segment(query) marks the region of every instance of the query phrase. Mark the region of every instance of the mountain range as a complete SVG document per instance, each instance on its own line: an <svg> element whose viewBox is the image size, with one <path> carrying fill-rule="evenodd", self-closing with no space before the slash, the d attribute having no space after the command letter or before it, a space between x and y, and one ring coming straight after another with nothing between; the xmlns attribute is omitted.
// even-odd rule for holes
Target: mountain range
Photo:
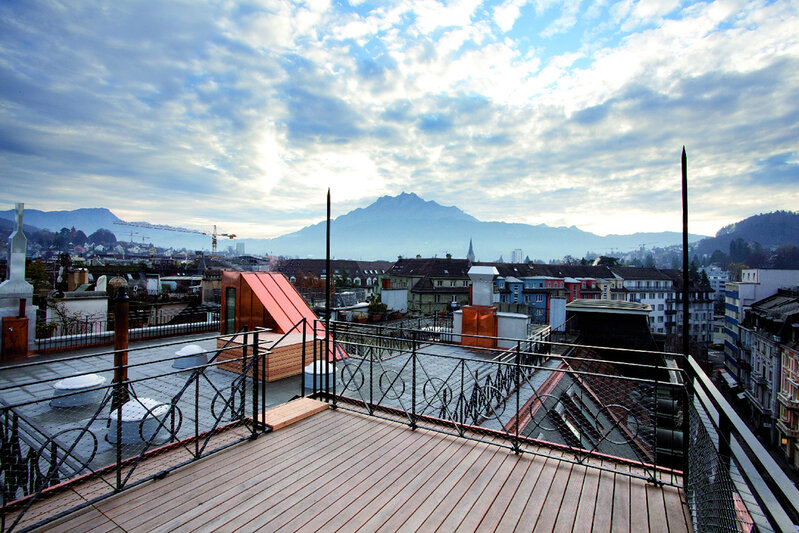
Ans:
<svg viewBox="0 0 799 533"><path fill-rule="evenodd" d="M681 243L681 233L675 232L641 233L601 236L572 227L553 227L542 224L537 225L481 221L453 206L444 206L432 201L426 201L413 193L403 193L397 196L383 196L367 207L359 208L338 217L331 223L332 253L335 257L366 260L377 259L392 259L400 255L407 257L444 255L449 252L455 257L465 257L471 238L477 260L492 261L502 256L508 262L513 249L521 249L524 256L546 260L570 255L581 257L588 252L603 254L635 250L645 243L650 247L664 247ZM158 246L201 250L210 248L210 237L191 233L179 233L162 229L117 225L122 221L106 208L89 208L70 211L45 212L33 209L25 209L24 224L54 231L73 226L89 234L101 228L110 229L120 240L141 242L145 239ZM270 239L240 239L235 242L244 242L247 253L319 258L325 255L325 222L321 221L292 233ZM220 238L219 247L223 250L235 241ZM0 218L13 219L13 210L0 212ZM700 240L703 236L691 234L690 241Z"/></svg>

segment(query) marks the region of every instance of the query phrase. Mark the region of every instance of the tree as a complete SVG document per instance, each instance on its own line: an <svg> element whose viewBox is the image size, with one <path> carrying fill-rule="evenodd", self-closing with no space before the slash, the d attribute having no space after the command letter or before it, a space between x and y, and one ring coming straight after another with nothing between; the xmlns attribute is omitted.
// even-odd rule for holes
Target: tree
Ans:
<svg viewBox="0 0 799 533"><path fill-rule="evenodd" d="M689 268L689 281L698 281L699 279L698 264L695 256L690 263Z"/></svg>
<svg viewBox="0 0 799 533"><path fill-rule="evenodd" d="M730 242L729 249L730 261L734 263L739 263L744 261L752 252L748 244L740 237Z"/></svg>
<svg viewBox="0 0 799 533"><path fill-rule="evenodd" d="M31 282L34 289L34 293L37 293L41 290L51 288L50 278L41 259L37 259L29 262L26 268L26 276Z"/></svg>
<svg viewBox="0 0 799 533"><path fill-rule="evenodd" d="M97 230L88 236L88 241L96 245L102 245L107 247L111 247L116 244L117 240L113 232L107 229L102 228Z"/></svg>
<svg viewBox="0 0 799 533"><path fill-rule="evenodd" d="M600 256L598 263L597 262L598 266L614 267L619 266L619 259L615 257L607 256Z"/></svg>
<svg viewBox="0 0 799 533"><path fill-rule="evenodd" d="M647 253L645 257L643 265L647 268L653 268L657 265L655 265L655 261L653 256L652 253Z"/></svg>
<svg viewBox="0 0 799 533"><path fill-rule="evenodd" d="M705 270L701 270L700 284L703 286L708 286L710 285L710 281Z"/></svg>
<svg viewBox="0 0 799 533"><path fill-rule="evenodd" d="M709 259L709 264L716 264L722 266L729 264L731 258L726 254L719 250L715 250Z"/></svg>
<svg viewBox="0 0 799 533"><path fill-rule="evenodd" d="M799 269L799 247L792 245L780 246L775 252L772 259L774 269Z"/></svg>

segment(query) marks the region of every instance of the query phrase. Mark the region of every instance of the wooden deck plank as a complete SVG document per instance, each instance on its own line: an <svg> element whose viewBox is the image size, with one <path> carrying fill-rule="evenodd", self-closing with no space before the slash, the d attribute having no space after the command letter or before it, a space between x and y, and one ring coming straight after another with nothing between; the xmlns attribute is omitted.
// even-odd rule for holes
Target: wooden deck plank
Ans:
<svg viewBox="0 0 799 533"><path fill-rule="evenodd" d="M568 463L560 464L552 483L548 489L543 503L534 526L534 531L543 533L547 533L553 530L566 493L566 489L573 470L574 465Z"/></svg>
<svg viewBox="0 0 799 533"><path fill-rule="evenodd" d="M664 502L668 528L670 533L688 533L688 526L685 520L685 516L683 512L683 504L678 489L674 487L663 487Z"/></svg>
<svg viewBox="0 0 799 533"><path fill-rule="evenodd" d="M310 398L304 397L286 403L268 410L262 416L262 420L275 431L283 428L289 425L314 415L330 408L329 404L316 400Z"/></svg>
<svg viewBox="0 0 799 533"><path fill-rule="evenodd" d="M433 459L433 451L442 449L446 443L428 434L412 432L413 442L406 445L407 441L403 441L389 450L385 450L384 458L360 470L350 484L343 480L342 485L325 496L325 513L321 514L315 508L306 506L304 512L290 521L282 520L281 525L292 531L315 531L322 529L333 531L350 530L350 526L344 527L354 515L371 502L374 496L382 490L391 487L396 490L395 482L404 474L423 467Z"/></svg>
<svg viewBox="0 0 799 533"><path fill-rule="evenodd" d="M373 485L382 475L389 474L412 453L417 450L424 454L428 446L435 446L435 441L428 435L416 433L406 427L401 439L392 440L390 445L363 457L353 457L346 467L340 472L330 472L330 476L335 478L337 483L325 484L323 488L311 494L301 495L299 500L295 500L290 507L280 512L278 516L269 521L255 520L247 525L254 529L268 525L269 531L274 531L290 523L287 529L294 530L300 525L306 524L310 520L316 520L321 526L346 508L351 501L358 498L369 487L365 484ZM318 503L323 505L325 512L319 514Z"/></svg>
<svg viewBox="0 0 799 533"><path fill-rule="evenodd" d="M90 508L83 514L86 516L77 517L45 526L42 531L57 533L72 533L82 531L96 533L122 532L124 530L116 524L94 508Z"/></svg>
<svg viewBox="0 0 799 533"><path fill-rule="evenodd" d="M510 531L516 527L519 521L519 518L525 509L531 493L534 489L538 481L538 479L551 469L560 461L556 458L544 458L536 456L531 463L516 492L510 500L497 525L497 530ZM532 524L530 524L528 530L532 530Z"/></svg>
<svg viewBox="0 0 799 533"><path fill-rule="evenodd" d="M594 511L596 507L596 499L599 486L600 475L600 471L594 468L588 468L585 474L577 510L572 527L572 531L582 533L588 533L592 530Z"/></svg>
<svg viewBox="0 0 799 533"><path fill-rule="evenodd" d="M357 519L364 521L357 526L364 531L373 531L383 524L396 513L401 504L416 496L430 480L443 477L442 471L450 460L454 460L461 451L469 444L467 440L444 436L447 443L446 450L434 459L427 468L422 469L410 468L404 477L410 480L396 494L393 489L400 487L396 486L389 487L382 491L374 501L375 508L361 510L352 521L353 525L357 525Z"/></svg>
<svg viewBox="0 0 799 533"><path fill-rule="evenodd" d="M630 531L630 515L631 511L630 500L630 480L629 476L622 474L616 474L613 499L612 528L614 532L624 533Z"/></svg>
<svg viewBox="0 0 799 533"><path fill-rule="evenodd" d="M484 514L479 522L473 529L491 531L497 530L500 521L507 508L507 504L517 492L522 481L527 476L531 466L537 462L544 462L539 457L531 455L521 455L515 467L508 477L504 481L503 485L488 509ZM468 516L457 530L461 531L469 531L471 522ZM541 467L533 467L533 472L537 469ZM528 474L533 477L534 473Z"/></svg>
<svg viewBox="0 0 799 533"><path fill-rule="evenodd" d="M538 478L534 488L530 493L527 503L519 517L514 530L521 531L531 531L539 519L542 511L557 513L557 509L548 509L544 510L543 506L550 488L561 470L563 468L570 470L571 464L552 459L547 461L547 464L541 474ZM562 493L556 496L562 498Z"/></svg>
<svg viewBox="0 0 799 533"><path fill-rule="evenodd" d="M600 471L599 487L598 488L592 528L592 532L607 532L611 531L612 523L612 511L614 499L615 473L605 471Z"/></svg>
<svg viewBox="0 0 799 533"><path fill-rule="evenodd" d="M257 514L247 517L237 517L224 525L226 530L239 529L253 530L264 528L271 531L286 522L294 522L296 515L304 511L307 505L317 510L321 508L327 509L328 503L325 499L331 492L354 477L367 465L371 467L381 462L387 454L385 447L369 446L360 453L347 454L334 461L326 460L324 466L298 480L293 484L260 504L269 506L271 512L267 514ZM407 427L395 426L386 436L386 441L399 444L413 439L414 435ZM401 440L393 440L399 436Z"/></svg>
<svg viewBox="0 0 799 533"><path fill-rule="evenodd" d="M449 517L456 516L458 520L456 531L476 531L495 504L506 485L519 483L515 480L510 479L514 471L518 470L523 472L527 469L521 467L522 456L509 454L486 485L483 491L469 509L455 508Z"/></svg>
<svg viewBox="0 0 799 533"><path fill-rule="evenodd" d="M135 528L155 519L150 514L139 512L139 507L146 508L155 502L164 514L172 513L176 516L184 516L188 509L192 510L216 496L221 491L229 491L236 486L234 482L248 475L252 469L253 457L258 457L260 461L267 464L271 461L279 462L283 468L306 461L307 455L334 443L336 439L336 433L332 431L326 432L326 436L309 449L293 446L286 450L282 448L294 442L289 436L287 441L281 438L281 432L275 434L275 445L270 446L266 452L258 454L255 450L259 449L258 443L268 440L272 441L272 434L266 435L257 440L244 443L238 449L239 454L232 458L223 453L206 458L202 469L193 468L184 476L169 476L163 480L150 483L151 488L147 491L138 491L137 497L132 499L131 504L120 511L115 509L112 502L98 504L101 510L120 523L125 523ZM181 490L188 485L194 487L203 485L203 492L194 495L189 501L170 498L170 494L176 490ZM301 437L309 434L304 430L308 429L313 434L315 424L309 420L292 426L292 433L297 433ZM322 417L321 422L331 429L335 427L334 418L327 421ZM261 469L260 475L267 474L270 470ZM366 421L356 421L355 424L366 424Z"/></svg>
<svg viewBox="0 0 799 533"><path fill-rule="evenodd" d="M237 523L243 524L249 519L252 509L259 506L264 506L270 509L285 498L294 494L317 479L320 465L313 461L313 453L306 453L293 465L285 465L281 461L239 483L226 485L223 492L214 494L205 504L213 510L197 507L183 513L160 525L155 531L169 532L179 528L189 529L205 525L210 529L216 527L226 529L235 528ZM329 452L324 457L325 461L324 466L328 468L339 466L351 454L357 454L369 449L370 445L384 436L389 436L394 427L385 424L377 427L375 432L364 439L362 433L351 427L342 427L332 435L337 438L328 446ZM233 524L226 524L232 520Z"/></svg>
<svg viewBox="0 0 799 533"><path fill-rule="evenodd" d="M140 485L50 525L50 530L115 531L119 524L125 531L258 530L337 530L346 531L405 530L478 531L543 530L606 531L623 529L682 532L690 531L681 490L675 487L659 487L628 476L626 471L607 472L561 460L561 451L547 450L558 457L518 456L504 448L421 429L410 430L408 426L339 409L321 412L256 440L242 443L189 465L160 480ZM600 460L591 458L589 464L603 464ZM607 467L621 468L605 459Z"/></svg>
<svg viewBox="0 0 799 533"><path fill-rule="evenodd" d="M224 458L217 454L199 459L191 465L191 469L184 468L170 473L164 479L151 482L156 486L151 491L141 491L134 500L119 503L128 507L134 502L143 505L151 500L161 497L158 491L169 491L182 484L204 476L208 473L217 472L221 462L226 465L225 471L234 474L239 474L241 469L246 468L252 455L251 446L255 445L251 442L239 446L235 446L223 452ZM335 419L323 415L311 422L296 428L294 433L288 434L284 432L262 435L259 439L269 439L270 443L269 449L266 453L272 455L280 453L279 448L295 439L302 439L312 435L318 431L326 431L335 427ZM108 514L113 514L117 499L112 499L102 504L102 511ZM267 455L263 460L269 460ZM296 454L302 453L297 449Z"/></svg>
<svg viewBox="0 0 799 533"><path fill-rule="evenodd" d="M487 451L487 446L470 440L464 448L465 453L456 458L442 469L439 477L428 480L420 489L416 496L401 504L388 520L378 527L377 531L418 530L419 526L435 508L466 471Z"/></svg>
<svg viewBox="0 0 799 533"><path fill-rule="evenodd" d="M646 494L646 490L647 482L638 478L629 478L630 488L630 531L635 532L648 530L649 526L648 519L648 509L645 503L647 501Z"/></svg>
<svg viewBox="0 0 799 533"><path fill-rule="evenodd" d="M507 464L511 467L517 463L518 457L513 455L511 451L499 449L497 453L471 483L463 494L452 503L446 511L446 516L437 527L441 531L451 531L458 527L465 517L474 513L475 519L479 521L485 511L475 510L475 506L482 498L491 502L501 486L500 482L491 486L491 482L499 475L506 478L509 472ZM441 503L446 506L446 501Z"/></svg>
<svg viewBox="0 0 799 533"><path fill-rule="evenodd" d="M587 467L579 465L574 465L559 509L555 523L552 529L555 531L561 531L565 532L573 530L574 523L582 494Z"/></svg>
<svg viewBox="0 0 799 533"><path fill-rule="evenodd" d="M664 508L665 502L662 489L651 484L647 484L646 488L647 496L647 506L649 518L649 531L667 533L668 529L666 522L667 516Z"/></svg>

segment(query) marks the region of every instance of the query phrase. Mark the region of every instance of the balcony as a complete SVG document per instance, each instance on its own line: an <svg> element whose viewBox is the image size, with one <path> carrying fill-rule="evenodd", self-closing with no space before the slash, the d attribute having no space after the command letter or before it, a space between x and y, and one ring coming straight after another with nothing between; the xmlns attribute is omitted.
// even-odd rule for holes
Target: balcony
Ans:
<svg viewBox="0 0 799 533"><path fill-rule="evenodd" d="M799 409L799 398L786 395L783 391L777 394L777 401L789 409Z"/></svg>
<svg viewBox="0 0 799 533"><path fill-rule="evenodd" d="M785 421L781 418L776 420L776 425L780 433L789 438L799 438L799 427L793 426L793 427L786 425Z"/></svg>
<svg viewBox="0 0 799 533"><path fill-rule="evenodd" d="M122 527L126 530L252 529L363 530L488 530L576 528L586 524L605 532L624 524L635 532L660 527L675 531L786 529L799 519L798 493L691 358L683 368L606 362L591 348L559 344L543 338L520 342L510 350L473 349L437 340L429 331L332 324L329 351L314 343L302 344L304 362L317 361L314 370L330 367L331 372L267 383L265 377L282 340L266 344L254 335L222 364L217 361L215 337L208 364L186 370L170 370L175 343L132 350L128 365L111 366L112 353L7 367L0 370L0 389L6 402L0 414L4 435L18 434L19 462L4 461L3 531L44 525L66 530ZM50 408L51 381L79 364L105 375L126 369L131 377L103 388L99 404L66 410ZM106 440L112 400L124 388L134 398L148 395L164 401L142 415L158 420L151 434L141 425L128 443L119 438ZM628 378L616 368L628 368L641 375ZM21 484L23 474L37 470L41 473ZM277 406L296 394L307 397ZM24 467L9 476L9 464Z"/></svg>

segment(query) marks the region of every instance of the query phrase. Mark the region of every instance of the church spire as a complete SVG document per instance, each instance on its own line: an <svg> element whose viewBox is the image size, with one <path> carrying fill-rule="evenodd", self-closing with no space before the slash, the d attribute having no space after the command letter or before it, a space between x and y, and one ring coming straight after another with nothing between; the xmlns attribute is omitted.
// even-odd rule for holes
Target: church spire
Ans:
<svg viewBox="0 0 799 533"><path fill-rule="evenodd" d="M471 264L475 261L475 255L473 249L472 239L470 238L469 248L467 254L467 258Z"/></svg>

